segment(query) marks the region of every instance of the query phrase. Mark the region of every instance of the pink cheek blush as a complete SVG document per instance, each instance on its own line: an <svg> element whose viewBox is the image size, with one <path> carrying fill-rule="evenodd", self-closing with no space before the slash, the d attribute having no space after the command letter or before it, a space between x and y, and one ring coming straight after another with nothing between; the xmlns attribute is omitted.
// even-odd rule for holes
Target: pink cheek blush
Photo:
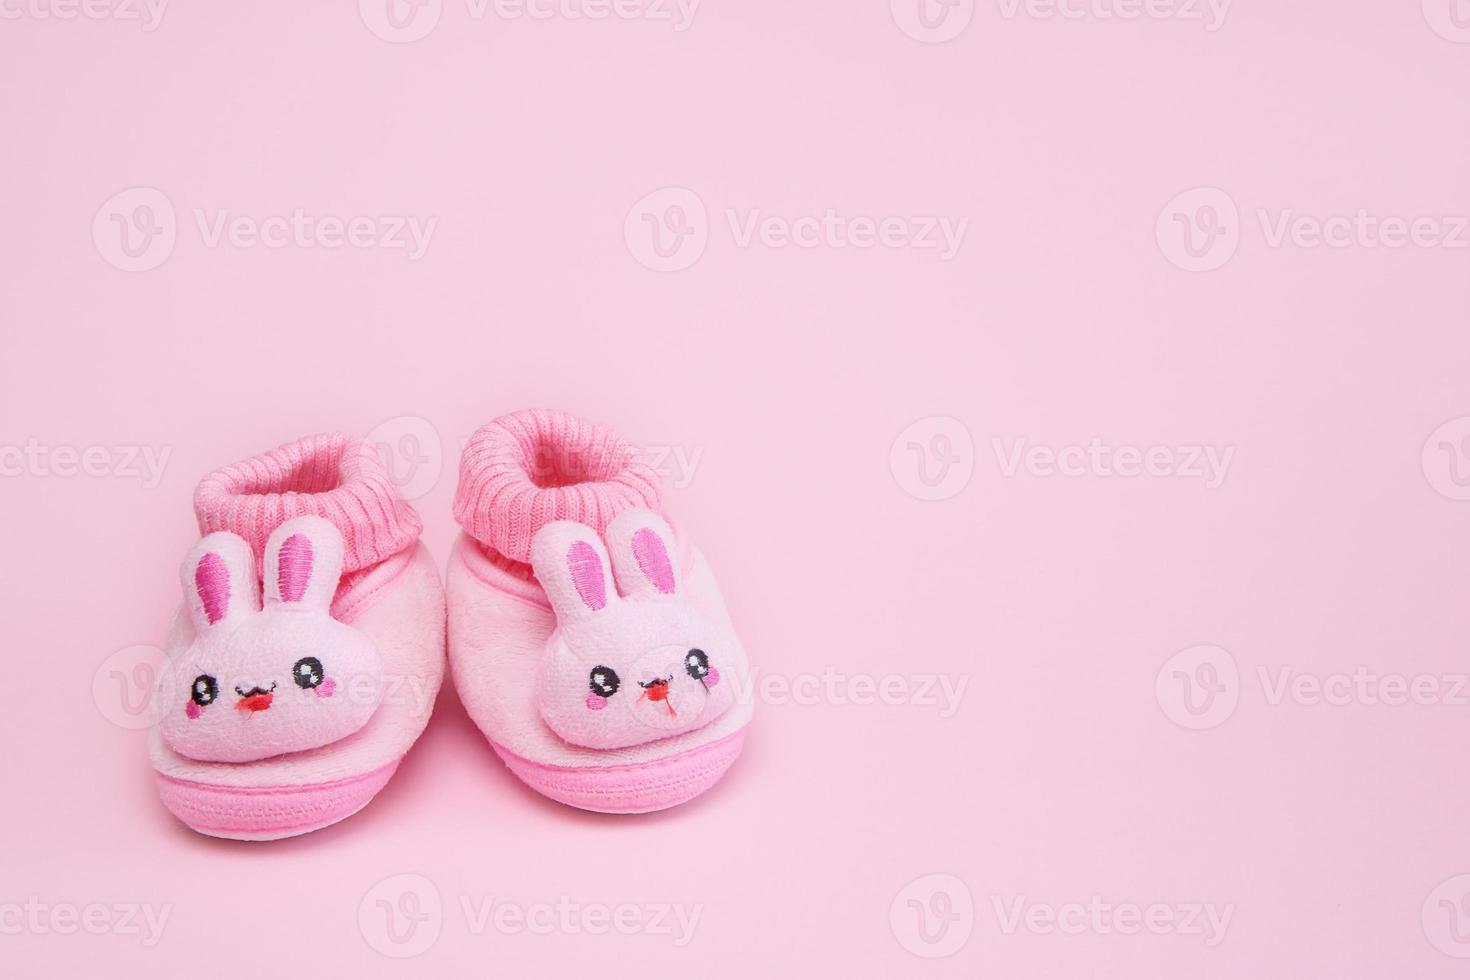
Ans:
<svg viewBox="0 0 1470 980"><path fill-rule="evenodd" d="M327 677L319 684L315 690L316 694L319 698L325 698L334 695L336 685L334 679Z"/></svg>
<svg viewBox="0 0 1470 980"><path fill-rule="evenodd" d="M593 692L588 694L585 702L588 709L596 711L605 708L608 702L606 698Z"/></svg>
<svg viewBox="0 0 1470 980"><path fill-rule="evenodd" d="M190 719L198 719L202 713L200 706L191 699L186 705L186 716Z"/></svg>
<svg viewBox="0 0 1470 980"><path fill-rule="evenodd" d="M707 675L704 679L707 687L712 687L718 684L720 679L719 671L715 667L711 666L708 671Z"/></svg>

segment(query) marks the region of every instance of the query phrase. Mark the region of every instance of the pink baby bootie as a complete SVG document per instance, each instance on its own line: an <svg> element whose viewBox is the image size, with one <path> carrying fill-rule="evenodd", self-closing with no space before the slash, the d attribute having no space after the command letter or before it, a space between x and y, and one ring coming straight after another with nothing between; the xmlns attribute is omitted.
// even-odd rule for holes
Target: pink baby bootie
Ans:
<svg viewBox="0 0 1470 980"><path fill-rule="evenodd" d="M216 472L199 483L194 502L202 539L188 554L180 570L184 604L168 631L167 661L155 689L150 753L163 803L184 824L205 835L246 840L267 840L298 835L336 823L364 807L387 782L428 721L444 672L444 597L437 569L418 539L422 526L369 445L342 435L313 436Z"/></svg>
<svg viewBox="0 0 1470 980"><path fill-rule="evenodd" d="M449 655L457 689L470 715L511 771L539 793L587 810L631 813L664 809L689 800L714 785L737 758L752 711L747 658L708 566L698 551L661 516L658 478L631 446L601 426L555 411L531 410L503 416L476 431L463 453L454 510L463 530L447 569Z"/></svg>

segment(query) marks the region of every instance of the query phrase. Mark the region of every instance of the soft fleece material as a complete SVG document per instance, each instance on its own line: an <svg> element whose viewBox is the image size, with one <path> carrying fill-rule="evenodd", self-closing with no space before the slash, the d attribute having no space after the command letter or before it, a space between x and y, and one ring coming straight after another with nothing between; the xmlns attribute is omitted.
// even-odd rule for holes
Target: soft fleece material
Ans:
<svg viewBox="0 0 1470 980"><path fill-rule="evenodd" d="M463 453L454 513L464 530L451 557L447 578L450 662L458 692L468 712L509 768L538 792L573 806L608 812L646 812L682 803L714 785L738 756L752 708L746 659L708 565L694 547L662 519L659 480L633 446L605 428L558 411L528 410L499 418L476 431Z"/></svg>
<svg viewBox="0 0 1470 980"><path fill-rule="evenodd" d="M418 539L422 523L401 497L371 446L341 434L310 437L216 472L201 482L195 496L196 517L204 537L187 555L180 572L184 600L165 645L170 659L155 691L160 721L151 735L150 752L164 804L184 823L204 834L250 840L289 837L332 824L361 809L381 789L427 723L444 673L444 596L436 568Z"/></svg>

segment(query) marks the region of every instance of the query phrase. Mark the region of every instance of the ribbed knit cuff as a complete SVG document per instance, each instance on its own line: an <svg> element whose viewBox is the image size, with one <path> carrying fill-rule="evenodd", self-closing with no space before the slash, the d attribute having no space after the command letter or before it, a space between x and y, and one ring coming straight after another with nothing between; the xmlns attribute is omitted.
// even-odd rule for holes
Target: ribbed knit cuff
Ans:
<svg viewBox="0 0 1470 980"><path fill-rule="evenodd" d="M193 499L201 534L222 530L241 535L252 547L259 567L268 536L285 520L302 515L318 515L332 522L342 533L345 545L344 574L369 568L415 544L423 527L415 510L402 498L373 447L364 441L340 434L325 434L305 438L212 473L199 483Z"/></svg>
<svg viewBox="0 0 1470 980"><path fill-rule="evenodd" d="M531 539L540 528L555 520L574 520L592 527L600 536L617 513L637 506L659 511L662 496L657 473L644 462L638 448L606 428L560 411L532 409L505 415L475 430L462 455L458 488L454 499L454 516L467 533L494 554L517 563L529 563Z"/></svg>

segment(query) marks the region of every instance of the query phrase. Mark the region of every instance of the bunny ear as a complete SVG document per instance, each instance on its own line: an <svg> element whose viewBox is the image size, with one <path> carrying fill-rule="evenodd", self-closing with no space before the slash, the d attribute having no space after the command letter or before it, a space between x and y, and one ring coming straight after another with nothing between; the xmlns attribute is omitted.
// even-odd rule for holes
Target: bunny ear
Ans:
<svg viewBox="0 0 1470 980"><path fill-rule="evenodd" d="M545 526L534 536L531 546L531 561L536 577L546 592L559 621L564 623L595 618L607 611L618 601L612 586L607 553L592 528L572 521L556 521Z"/></svg>
<svg viewBox="0 0 1470 980"><path fill-rule="evenodd" d="M622 595L628 598L675 594L680 584L674 545L674 535L668 523L654 512L641 508L624 511L608 525L606 537L617 587Z"/></svg>
<svg viewBox="0 0 1470 980"><path fill-rule="evenodd" d="M181 583L185 602L196 631L201 633L214 627L232 624L258 610L260 603L253 555L248 544L243 538L228 532L214 532L202 539L187 555L181 567Z"/></svg>
<svg viewBox="0 0 1470 980"><path fill-rule="evenodd" d="M272 533L266 544L264 581L266 606L285 605L324 610L329 608L338 586L343 564L344 544L341 534L332 523L321 517L310 515L287 520Z"/></svg>

